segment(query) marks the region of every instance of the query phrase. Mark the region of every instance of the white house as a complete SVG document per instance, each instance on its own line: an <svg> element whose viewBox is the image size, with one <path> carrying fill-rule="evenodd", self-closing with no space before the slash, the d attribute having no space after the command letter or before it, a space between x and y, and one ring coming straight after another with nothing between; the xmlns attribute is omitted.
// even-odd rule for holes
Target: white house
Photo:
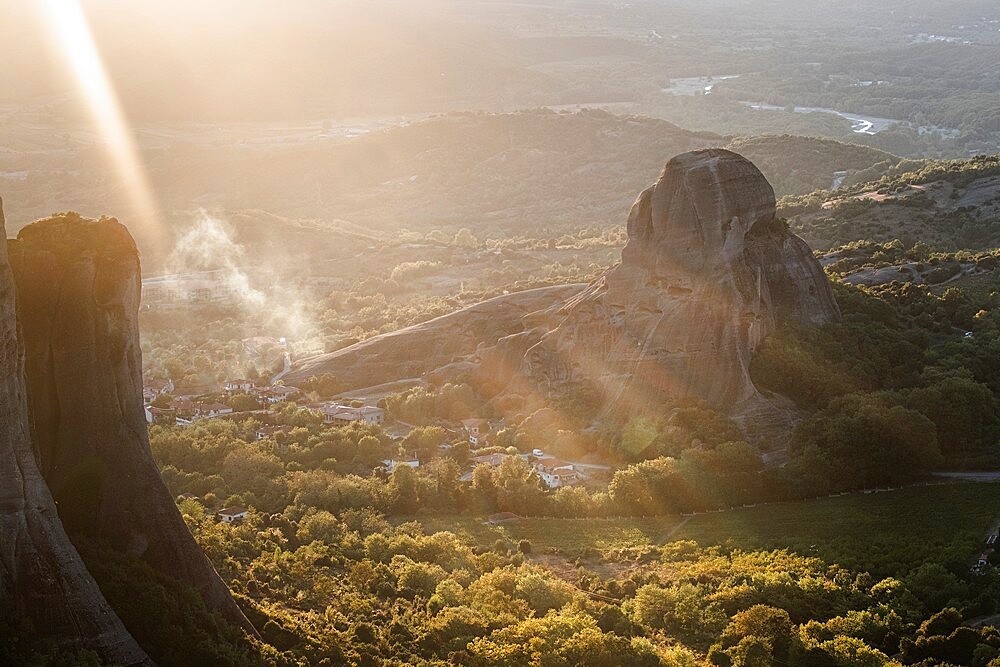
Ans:
<svg viewBox="0 0 1000 667"><path fill-rule="evenodd" d="M580 475L574 470L574 465L554 459L544 459L536 463L536 469L542 479L549 488L554 489L573 484L580 481Z"/></svg>
<svg viewBox="0 0 1000 667"><path fill-rule="evenodd" d="M362 422L366 424L383 424L385 413L381 408L370 406L355 407L337 404L324 404L320 409L325 424L344 425L356 422Z"/></svg>
<svg viewBox="0 0 1000 667"><path fill-rule="evenodd" d="M225 508L218 511L217 514L220 520L225 523L232 523L240 521L246 517L248 512L247 508L236 506L233 507Z"/></svg>
<svg viewBox="0 0 1000 667"><path fill-rule="evenodd" d="M235 379L233 380L227 380L224 384L224 390L228 393L250 393L256 386L255 381L247 379Z"/></svg>
<svg viewBox="0 0 1000 667"><path fill-rule="evenodd" d="M299 392L298 388L279 385L274 386L256 388L253 392L259 400L263 401L270 404L274 404L285 401L291 396Z"/></svg>
<svg viewBox="0 0 1000 667"><path fill-rule="evenodd" d="M235 411L230 407L220 403L196 403L194 419L201 419L212 418L233 413Z"/></svg>
<svg viewBox="0 0 1000 667"><path fill-rule="evenodd" d="M488 422L484 419L473 418L473 419L462 420L462 424L467 434L469 443L473 445L478 445L481 439L488 430Z"/></svg>
<svg viewBox="0 0 1000 667"><path fill-rule="evenodd" d="M391 474L397 467L404 466L412 468L418 468L420 464L419 460L415 458L410 458L406 459L392 459L382 460L382 464L385 466L387 471Z"/></svg>

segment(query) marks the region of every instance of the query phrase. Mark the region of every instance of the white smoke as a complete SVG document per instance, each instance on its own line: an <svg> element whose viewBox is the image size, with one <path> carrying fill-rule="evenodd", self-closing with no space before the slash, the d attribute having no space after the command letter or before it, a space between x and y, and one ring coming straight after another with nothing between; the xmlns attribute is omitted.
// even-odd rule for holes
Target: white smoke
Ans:
<svg viewBox="0 0 1000 667"><path fill-rule="evenodd" d="M185 275L204 273L208 280L220 280L235 298L245 306L263 307L268 299L263 292L253 287L245 267L245 248L233 239L234 234L227 223L209 214L204 210L199 210L194 225L184 233L175 245L167 261L171 273Z"/></svg>
<svg viewBox="0 0 1000 667"><path fill-rule="evenodd" d="M191 226L180 235L166 262L168 273L180 281L197 284L201 282L221 289L227 306L240 308L245 312L246 336L269 336L276 339L287 338L300 353L319 346L312 310L313 300L303 295L297 287L291 284L279 269L268 264L271 254L261 247L248 254L246 247L238 241L237 230L225 220L199 209Z"/></svg>

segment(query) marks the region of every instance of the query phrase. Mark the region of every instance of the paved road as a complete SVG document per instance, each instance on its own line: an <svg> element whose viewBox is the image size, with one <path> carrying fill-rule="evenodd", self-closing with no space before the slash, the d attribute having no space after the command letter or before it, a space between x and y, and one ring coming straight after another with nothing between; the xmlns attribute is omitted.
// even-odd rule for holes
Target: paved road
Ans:
<svg viewBox="0 0 1000 667"><path fill-rule="evenodd" d="M292 365L291 366L290 352L286 350L284 354L284 363L283 370L274 376L271 380L270 384L273 385L277 384L291 369Z"/></svg>
<svg viewBox="0 0 1000 667"><path fill-rule="evenodd" d="M935 476L961 480L980 482L1000 482L1000 471L961 471L957 472L939 472L931 473Z"/></svg>

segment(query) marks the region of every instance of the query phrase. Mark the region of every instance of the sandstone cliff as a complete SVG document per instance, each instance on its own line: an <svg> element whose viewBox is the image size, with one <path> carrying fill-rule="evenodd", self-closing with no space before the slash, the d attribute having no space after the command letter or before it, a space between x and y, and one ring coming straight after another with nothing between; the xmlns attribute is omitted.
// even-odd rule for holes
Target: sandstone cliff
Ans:
<svg viewBox="0 0 1000 667"><path fill-rule="evenodd" d="M59 519L54 502L36 463L29 438L23 347L18 335L15 306L15 293L5 242L0 242L0 624L23 624L18 629L42 647L94 650L108 662L124 665L152 664L108 604L71 543ZM0 234L3 230L3 213L0 207Z"/></svg>
<svg viewBox="0 0 1000 667"><path fill-rule="evenodd" d="M784 427L791 416L779 402L762 396L751 381L748 368L756 348L782 316L817 325L841 317L825 275L806 244L776 219L774 191L758 169L745 158L724 149L707 149L682 154L669 161L657 182L640 195L628 216L628 240L620 263L561 308L561 322L525 354L519 389L550 397L574 382L591 382L603 392L607 413L629 414L661 409L679 400L698 398L734 418L754 440Z"/></svg>
<svg viewBox="0 0 1000 667"><path fill-rule="evenodd" d="M253 631L226 587L189 532L159 474L150 451L141 398L141 356L138 337L140 274L138 253L129 231L114 219L89 220L68 214L27 225L8 246L18 293L18 313L26 354L27 394L33 440L39 467L59 508L59 514L72 540L85 539L138 557L162 573L198 589L209 609L220 612L230 621Z"/></svg>

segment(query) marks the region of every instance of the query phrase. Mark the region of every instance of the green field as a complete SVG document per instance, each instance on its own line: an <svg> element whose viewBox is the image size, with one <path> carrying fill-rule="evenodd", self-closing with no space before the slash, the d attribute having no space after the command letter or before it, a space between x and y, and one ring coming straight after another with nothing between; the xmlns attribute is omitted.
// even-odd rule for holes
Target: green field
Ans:
<svg viewBox="0 0 1000 667"><path fill-rule="evenodd" d="M927 561L938 562L957 570L963 569L979 554L986 533L1000 515L1000 484L953 483L884 492L764 506L730 512L695 516L671 537L677 540L693 540L704 546L715 545L744 549L769 549L784 548L820 557L829 562L883 576L902 574Z"/></svg>
<svg viewBox="0 0 1000 667"><path fill-rule="evenodd" d="M556 552L569 556L604 553L621 548L661 544L666 540L694 540L702 546L720 546L726 549L787 549L878 576L902 575L925 562L938 562L960 573L980 551L985 534L1000 516L1000 484L951 483L876 493L768 505L691 517L676 530L680 517L592 519L523 518L517 522L498 526L487 525L483 519L464 516L428 517L419 519L427 532L450 531L464 537L469 543L489 547L499 540L511 542L528 539L535 553Z"/></svg>
<svg viewBox="0 0 1000 667"><path fill-rule="evenodd" d="M495 526L486 524L484 519L459 516L420 518L426 532L449 531L462 536L470 543L482 546L492 546L498 539L514 542L525 539L531 542L534 553L556 551L568 555L579 555L596 550L602 553L621 548L641 546L661 543L669 529L678 523L679 517L596 519L523 518L516 522Z"/></svg>

